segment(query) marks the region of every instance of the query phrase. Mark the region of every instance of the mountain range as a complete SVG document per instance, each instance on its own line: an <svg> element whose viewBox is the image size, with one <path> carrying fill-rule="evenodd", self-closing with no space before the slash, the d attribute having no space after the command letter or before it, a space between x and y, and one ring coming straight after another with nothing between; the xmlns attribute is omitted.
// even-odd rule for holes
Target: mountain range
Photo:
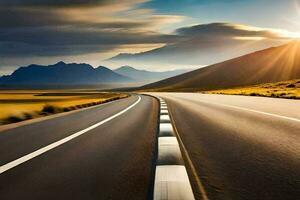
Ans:
<svg viewBox="0 0 300 200"><path fill-rule="evenodd" d="M59 62L55 64L47 66L37 65L33 64L25 67L21 67L8 76L2 76L0 79L0 84L5 84L9 85L12 84L33 85L37 84L41 85L62 84L95 84L107 82L129 82L133 81L131 78L118 74L107 68L102 66L94 68L90 65L84 63L80 64L73 63L67 64L63 62Z"/></svg>
<svg viewBox="0 0 300 200"><path fill-rule="evenodd" d="M220 89L264 83L282 81L300 78L300 41L293 41L280 46L270 48L252 53L236 58L202 68L190 72L153 83L144 86L138 89L145 90L174 91L197 91L215 89Z"/></svg>
<svg viewBox="0 0 300 200"><path fill-rule="evenodd" d="M124 66L114 70L101 66L94 68L91 65L83 63L80 64L74 63L67 64L63 62L59 62L55 64L46 66L32 64L31 65L19 68L10 75L0 77L0 86L12 85L19 86L34 85L38 86L49 85L93 85L110 84L116 87L128 87L139 86L146 83L147 84L137 89L144 90L175 91L197 91L215 89L220 89L264 83L282 81L300 78L300 41L293 41L283 45L269 48L205 67L192 71L180 70L161 72L154 72L143 70L139 70L129 66Z"/></svg>
<svg viewBox="0 0 300 200"><path fill-rule="evenodd" d="M25 67L21 67L16 70L10 75L0 77L0 85L17 86L24 86L28 85L32 86L37 85L37 86L54 85L58 86L61 85L92 85L113 84L119 87L121 83L124 85L128 84L132 86L132 84L143 84L159 80L173 76L186 72L186 70L179 70L163 72L154 72L136 69L132 67L127 66L121 67L115 70L112 70L106 67L102 66L95 68L88 64L82 63L78 64L76 63L72 63L68 64L63 62L58 62L58 63L51 65L46 66L33 64Z"/></svg>

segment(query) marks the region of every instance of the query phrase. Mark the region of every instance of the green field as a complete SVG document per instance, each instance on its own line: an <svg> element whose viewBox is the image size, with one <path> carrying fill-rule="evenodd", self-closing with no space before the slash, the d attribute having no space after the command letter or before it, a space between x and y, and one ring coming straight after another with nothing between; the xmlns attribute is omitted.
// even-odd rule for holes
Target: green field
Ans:
<svg viewBox="0 0 300 200"><path fill-rule="evenodd" d="M5 124L24 120L38 117L60 112L64 112L81 108L95 105L120 98L124 98L128 96L127 94L115 93L109 93L93 91L85 90L2 90L0 93L0 124Z"/></svg>

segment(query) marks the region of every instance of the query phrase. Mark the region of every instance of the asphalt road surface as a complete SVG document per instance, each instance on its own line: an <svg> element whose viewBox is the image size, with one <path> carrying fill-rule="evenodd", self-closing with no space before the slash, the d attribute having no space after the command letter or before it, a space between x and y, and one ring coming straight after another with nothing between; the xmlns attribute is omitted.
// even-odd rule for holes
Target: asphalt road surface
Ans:
<svg viewBox="0 0 300 200"><path fill-rule="evenodd" d="M133 107L121 115L69 141L0 174L0 200L32 199L70 199L74 200L79 199L146 199L153 194L151 190L154 176L153 165L155 152L158 110L158 102L151 97L141 96L141 100ZM0 166L5 164L62 139L84 129L121 111L139 100L137 95L129 98L120 100L68 115L36 123L5 131L0 133Z"/></svg>
<svg viewBox="0 0 300 200"><path fill-rule="evenodd" d="M199 178L204 186L209 199L260 200L274 199L285 200L294 200L300 198L300 101L292 100L256 97L195 94L168 93L159 95L165 98L181 138ZM189 170L190 177L195 195L200 199L194 174Z"/></svg>
<svg viewBox="0 0 300 200"><path fill-rule="evenodd" d="M156 149L159 105L155 99L147 96L140 95L131 97L66 115L0 132L0 200L29 199L133 199L151 199L153 188ZM185 160L190 159L190 163L186 162L189 176L196 199L201 199L198 180L200 180L209 199L259 200L278 199L282 200L299 199L300 195L300 101L257 97L194 94L188 93L154 93L165 99L179 135L186 150ZM19 164L13 166L15 160Z"/></svg>

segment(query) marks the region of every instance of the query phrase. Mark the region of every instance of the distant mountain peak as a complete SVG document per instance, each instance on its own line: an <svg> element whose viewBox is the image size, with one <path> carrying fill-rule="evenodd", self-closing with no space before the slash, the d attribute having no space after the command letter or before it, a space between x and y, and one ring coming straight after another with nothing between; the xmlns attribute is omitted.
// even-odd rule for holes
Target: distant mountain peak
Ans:
<svg viewBox="0 0 300 200"><path fill-rule="evenodd" d="M121 68L134 69L135 69L135 68L128 65L126 65L124 66L119 67Z"/></svg>
<svg viewBox="0 0 300 200"><path fill-rule="evenodd" d="M115 71L120 70L139 70L135 68L127 65L123 66L122 66L116 69L115 70Z"/></svg>
<svg viewBox="0 0 300 200"><path fill-rule="evenodd" d="M97 69L110 69L104 66L101 65L96 68Z"/></svg>
<svg viewBox="0 0 300 200"><path fill-rule="evenodd" d="M108 72L112 72L114 71L104 66L98 66L98 67L94 69L97 71L102 71L105 72L103 71Z"/></svg>
<svg viewBox="0 0 300 200"><path fill-rule="evenodd" d="M66 65L66 63L62 61L60 61L55 64L53 65Z"/></svg>
<svg viewBox="0 0 300 200"><path fill-rule="evenodd" d="M122 58L126 58L127 56L136 55L132 53L120 53L116 55L106 60L109 60Z"/></svg>

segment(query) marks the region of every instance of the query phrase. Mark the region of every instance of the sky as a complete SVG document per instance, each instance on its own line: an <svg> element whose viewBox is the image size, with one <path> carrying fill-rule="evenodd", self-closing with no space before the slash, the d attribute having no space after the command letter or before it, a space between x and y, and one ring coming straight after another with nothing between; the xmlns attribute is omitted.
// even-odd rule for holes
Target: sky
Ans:
<svg viewBox="0 0 300 200"><path fill-rule="evenodd" d="M23 0L0 0L0 65L0 75L9 74L18 67L30 64L52 64L58 61L88 63L94 66L104 65L113 68L132 63L124 61L118 62L106 60L121 53L135 53L146 52L157 48L172 49L171 47L196 49L208 54L214 52L214 48L209 48L209 45L217 47L219 45L230 50L231 45L238 43L243 46L247 43L244 53L274 45L280 44L300 37L300 0L154 0ZM162 63L153 63L149 61L139 62L134 67L152 70L169 70L177 68L203 66L221 60L213 56L208 62L195 59L185 59L193 62L182 62L176 66L177 60L163 63L164 58L157 59ZM196 45L182 45L189 41L196 41ZM231 53L223 57L224 59L239 55Z"/></svg>

